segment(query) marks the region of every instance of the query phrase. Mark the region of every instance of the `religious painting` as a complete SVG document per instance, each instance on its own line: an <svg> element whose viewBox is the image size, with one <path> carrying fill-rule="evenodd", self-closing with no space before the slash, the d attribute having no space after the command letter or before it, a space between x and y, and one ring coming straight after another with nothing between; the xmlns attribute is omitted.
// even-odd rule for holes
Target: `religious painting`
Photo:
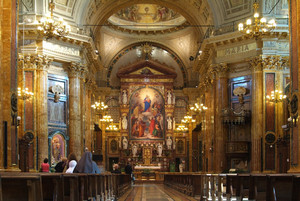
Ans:
<svg viewBox="0 0 300 201"><path fill-rule="evenodd" d="M165 121L164 112L164 100L162 96L159 92L152 88L143 88L136 91L132 94L130 102L130 120L129 118L130 124L130 138L139 140L152 139L164 139L164 131L165 126L164 119Z"/></svg>
<svg viewBox="0 0 300 201"><path fill-rule="evenodd" d="M175 148L176 152L176 155L185 155L186 153L186 139L183 137L180 137L176 138L176 150Z"/></svg>
<svg viewBox="0 0 300 201"><path fill-rule="evenodd" d="M110 155L115 155L119 154L119 142L118 138L116 138L112 137L114 138L109 138L108 141L108 146L109 144L108 149L109 149L108 152Z"/></svg>
<svg viewBox="0 0 300 201"><path fill-rule="evenodd" d="M51 163L56 163L60 161L62 157L65 157L65 140L64 136L58 133L58 134L53 135L52 139L51 140Z"/></svg>

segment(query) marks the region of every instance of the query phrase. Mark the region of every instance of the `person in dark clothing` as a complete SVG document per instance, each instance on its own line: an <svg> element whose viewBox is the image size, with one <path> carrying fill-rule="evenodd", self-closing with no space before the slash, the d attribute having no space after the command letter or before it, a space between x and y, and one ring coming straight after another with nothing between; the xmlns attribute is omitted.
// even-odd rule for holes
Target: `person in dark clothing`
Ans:
<svg viewBox="0 0 300 201"><path fill-rule="evenodd" d="M125 173L131 175L133 170L132 169L131 165L128 163L127 164L125 167Z"/></svg>
<svg viewBox="0 0 300 201"><path fill-rule="evenodd" d="M57 173L62 172L63 172L65 167L67 163L67 158L63 157L61 161L56 164L55 168L55 172L59 172Z"/></svg>
<svg viewBox="0 0 300 201"><path fill-rule="evenodd" d="M81 158L77 164L73 172L76 173L95 173L99 174L101 173L96 163L92 159L92 153L88 151L86 151Z"/></svg>
<svg viewBox="0 0 300 201"><path fill-rule="evenodd" d="M112 169L111 173L120 174L121 174L121 171L119 169L119 165L118 164L114 164L113 167L113 171Z"/></svg>

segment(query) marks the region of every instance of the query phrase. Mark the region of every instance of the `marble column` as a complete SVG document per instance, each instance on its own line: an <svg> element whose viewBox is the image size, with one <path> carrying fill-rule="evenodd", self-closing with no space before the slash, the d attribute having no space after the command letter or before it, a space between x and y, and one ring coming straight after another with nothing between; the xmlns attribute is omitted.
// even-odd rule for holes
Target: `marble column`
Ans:
<svg viewBox="0 0 300 201"><path fill-rule="evenodd" d="M49 157L48 146L48 71L50 63L51 61L53 61L46 56L37 55L39 56L36 56L36 67L37 71L36 72L37 78L36 85L37 83L36 90L35 98L36 100L36 106L37 110L35 120L36 118L36 129L37 127L36 133L38 137L38 164L42 163L44 159Z"/></svg>
<svg viewBox="0 0 300 201"><path fill-rule="evenodd" d="M205 93L205 99L206 107L208 107L208 109L205 113L205 120L206 118L205 125L206 129L205 134L205 141L203 144L205 147L204 152L205 162L204 164L205 168L204 168L206 172L212 173L213 171L213 157L212 152L213 154L211 147L212 149L212 140L214 137L214 113L215 109L214 104L214 90L215 92L213 85L210 86L209 85Z"/></svg>
<svg viewBox="0 0 300 201"><path fill-rule="evenodd" d="M91 107L92 103L91 104L92 98L92 89L93 89L95 85L95 81L88 79L85 84L86 88L85 99L85 120L85 145L90 151L94 150L92 146L93 146L93 133L92 135L93 129L90 128L94 125L92 125Z"/></svg>
<svg viewBox="0 0 300 201"><path fill-rule="evenodd" d="M227 168L226 161L226 154L225 156L226 151L227 131L227 127L223 125L222 118L222 109L227 108L228 106L228 68L227 64L222 63L220 64L215 65L216 75L216 83L215 88L216 92L215 101L216 105L215 112L215 131L214 146L213 150L211 150L214 154L214 172L219 173L223 171L223 170Z"/></svg>
<svg viewBox="0 0 300 201"><path fill-rule="evenodd" d="M16 117L15 115L17 111L13 111L13 107L17 108L17 104L12 104L12 102L16 103L16 101L12 101L12 97L15 97L17 85L16 81L17 77L16 62L16 54L15 56L16 48L16 13L16 0L6 1L0 0L0 57L0 89L0 117L0 142L3 143L4 141L4 122L7 122L7 147L1 146L0 171L4 169L4 161L6 158L6 170L10 170L18 169L16 157L17 155L16 150L17 152L16 141L17 141L16 134L16 125L13 125L13 122ZM11 115L14 113L14 116Z"/></svg>
<svg viewBox="0 0 300 201"><path fill-rule="evenodd" d="M81 79L83 75L84 75L86 71L86 67L81 65L78 63L73 62L65 68L68 73L69 77L69 124L68 128L70 140L69 141L69 147L70 153L74 153L78 159L79 158L80 158L83 151L81 148L82 148L83 143L81 139L82 139L83 132L82 134L81 115L81 83Z"/></svg>
<svg viewBox="0 0 300 201"><path fill-rule="evenodd" d="M252 70L252 98L251 102L252 107L251 130L251 172L253 173L257 173L261 171L261 164L262 166L261 156L262 152L261 147L261 141L263 134L263 99L264 101L263 92L263 72L262 61L260 56L258 56L248 61Z"/></svg>
<svg viewBox="0 0 300 201"><path fill-rule="evenodd" d="M0 56L1 54L0 61L0 99L0 142L2 142L4 141L3 136L3 111L3 104L4 106L3 99L3 79L4 81L3 74L3 39L2 34L0 34ZM4 27L2 26L3 18L4 18L3 11L4 10L3 5L3 0L0 0L0 33L4 32L3 31ZM3 165L4 163L4 158L2 157L0 157L0 170L5 168L4 167ZM0 152L3 156L4 149L2 148Z"/></svg>

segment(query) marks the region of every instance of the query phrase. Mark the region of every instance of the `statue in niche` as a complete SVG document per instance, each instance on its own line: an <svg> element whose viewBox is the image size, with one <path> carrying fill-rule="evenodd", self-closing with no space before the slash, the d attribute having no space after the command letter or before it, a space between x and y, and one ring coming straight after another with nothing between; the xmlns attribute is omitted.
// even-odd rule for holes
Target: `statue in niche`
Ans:
<svg viewBox="0 0 300 201"><path fill-rule="evenodd" d="M170 90L168 90L167 95L167 104L170 104L168 105L172 104L172 95Z"/></svg>
<svg viewBox="0 0 300 201"><path fill-rule="evenodd" d="M172 140L170 136L169 135L166 141L167 149L171 150L172 148Z"/></svg>
<svg viewBox="0 0 300 201"><path fill-rule="evenodd" d="M137 151L137 145L135 143L132 148L132 151L133 157L136 157Z"/></svg>
<svg viewBox="0 0 300 201"><path fill-rule="evenodd" d="M122 129L127 130L127 124L128 126L127 121L127 117L125 116L123 116L122 121Z"/></svg>
<svg viewBox="0 0 300 201"><path fill-rule="evenodd" d="M171 130L172 128L172 117L169 116L167 120L168 124L168 130Z"/></svg>
<svg viewBox="0 0 300 201"><path fill-rule="evenodd" d="M127 104L127 91L125 90L123 90L122 99L123 104L127 105L125 104Z"/></svg>
<svg viewBox="0 0 300 201"><path fill-rule="evenodd" d="M126 137L124 137L122 142L123 144L123 149L127 149L128 147L128 141Z"/></svg>
<svg viewBox="0 0 300 201"><path fill-rule="evenodd" d="M159 143L157 146L157 151L158 157L161 157L162 155L162 145Z"/></svg>

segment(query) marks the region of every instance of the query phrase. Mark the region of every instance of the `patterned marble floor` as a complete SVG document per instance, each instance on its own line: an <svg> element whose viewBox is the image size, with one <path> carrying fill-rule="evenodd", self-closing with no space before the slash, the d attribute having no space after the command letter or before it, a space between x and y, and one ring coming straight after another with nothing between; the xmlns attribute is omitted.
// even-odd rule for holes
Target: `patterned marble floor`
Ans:
<svg viewBox="0 0 300 201"><path fill-rule="evenodd" d="M132 186L131 190L125 193L122 197L117 200L119 201L195 201L197 200L193 198L181 193L174 190L162 184L137 184Z"/></svg>

